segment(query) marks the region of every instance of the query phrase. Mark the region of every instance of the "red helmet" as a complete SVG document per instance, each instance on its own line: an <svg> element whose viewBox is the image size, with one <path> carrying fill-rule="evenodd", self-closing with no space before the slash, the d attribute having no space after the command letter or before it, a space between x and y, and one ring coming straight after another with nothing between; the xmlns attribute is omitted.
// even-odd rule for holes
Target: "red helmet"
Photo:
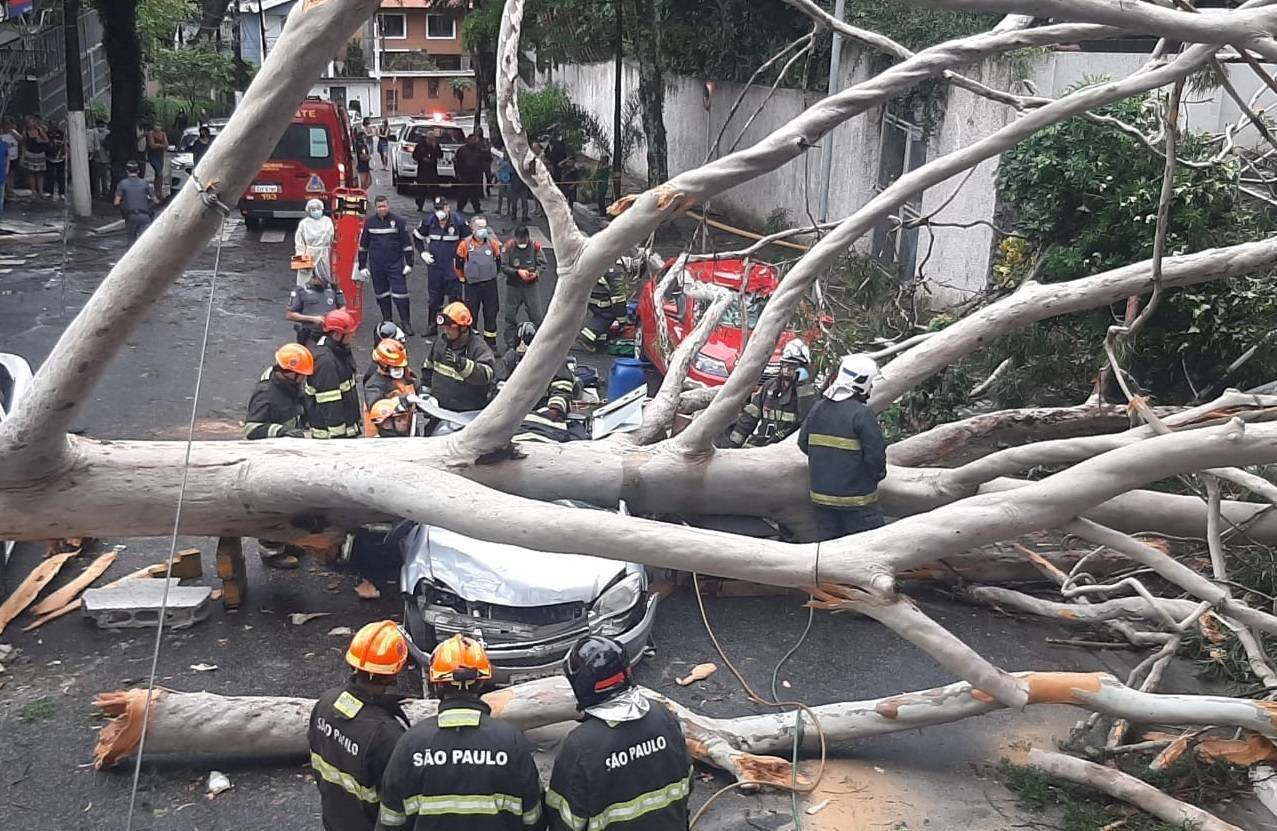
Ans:
<svg viewBox="0 0 1277 831"><path fill-rule="evenodd" d="M344 309L336 309L325 313L323 320L323 328L325 332L333 332L341 334L353 334L357 329L358 324L352 314Z"/></svg>

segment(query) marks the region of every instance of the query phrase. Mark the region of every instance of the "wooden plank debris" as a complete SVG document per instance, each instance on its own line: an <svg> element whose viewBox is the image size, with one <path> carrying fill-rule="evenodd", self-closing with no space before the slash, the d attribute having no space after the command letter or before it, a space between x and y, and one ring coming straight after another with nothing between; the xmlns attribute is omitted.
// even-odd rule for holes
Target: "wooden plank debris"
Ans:
<svg viewBox="0 0 1277 831"><path fill-rule="evenodd" d="M40 591L51 582L63 566L75 553L54 554L32 570L7 600L0 607L0 634L4 631L5 627L35 600Z"/></svg>

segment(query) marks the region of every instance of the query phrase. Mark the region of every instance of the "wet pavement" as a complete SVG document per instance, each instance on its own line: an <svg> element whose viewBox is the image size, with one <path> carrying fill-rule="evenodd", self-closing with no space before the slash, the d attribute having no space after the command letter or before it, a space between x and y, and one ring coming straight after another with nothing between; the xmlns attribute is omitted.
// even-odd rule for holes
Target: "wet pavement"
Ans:
<svg viewBox="0 0 1277 831"><path fill-rule="evenodd" d="M0 639L22 650L0 678L0 828L121 830L127 825L132 765L99 772L91 766L93 742L103 723L91 705L95 693L145 685L155 640L150 629L107 633L72 614L31 633L21 633L22 617ZM230 613L217 604L209 620L163 637L156 683L170 689L238 694L312 696L343 679L344 638L327 636L328 630L401 614L393 564L367 573L318 566L308 558L297 572L262 570L248 542L249 592L244 608ZM1054 706L831 747L832 763L819 793L798 800L801 807L832 801L802 824L811 829L1019 828L1027 821L1001 785L972 771L971 763L995 763L1013 743L1062 737L1079 715ZM131 334L100 388L84 391L92 400L76 429L102 438L181 438L189 417L215 243L206 248ZM203 438L237 437L247 396L276 345L292 338L282 310L291 284L291 227L284 243L264 243L235 217L227 225L196 432ZM133 829L319 829L318 802L313 781L298 760L265 764L223 759L148 759L141 772ZM822 613L779 676L783 696L815 704L885 695L947 683L953 679L926 656L870 620ZM39 362L124 248L124 237L119 234L23 247L0 242L0 258L30 256L29 263L0 272L0 348ZM708 715L729 716L758 712L725 668L706 681L684 689L673 682L696 663L722 660L713 652L692 593L684 585L661 604L653 639L654 653L638 669L638 680ZM727 652L756 690L767 694L774 666L802 634L808 619L801 595L707 599L708 614ZM923 596L926 608L984 654L1007 668L1110 669L1125 675L1127 656L1053 647L1044 641L1056 628L972 610L941 597ZM791 821L787 795L728 793L712 807L698 829L779 829ZM164 559L168 540L103 540L128 545L107 579ZM23 544L6 572L10 587L40 561L39 546ZM235 787L210 802L204 795L208 772L215 768L227 772ZM697 806L729 780L700 768L694 800ZM417 319L425 319L424 269L416 269L410 283ZM211 539L181 539L204 550L205 583L215 586ZM380 600L359 600L352 588L365 575L381 588ZM286 622L290 612L331 613L299 627ZM411 214L411 202L396 195L394 209ZM503 238L513 226L509 219L493 218ZM365 326L358 346L362 354L373 345ZM415 338L408 351L419 362L422 341ZM407 680L406 692L419 693L419 682Z"/></svg>

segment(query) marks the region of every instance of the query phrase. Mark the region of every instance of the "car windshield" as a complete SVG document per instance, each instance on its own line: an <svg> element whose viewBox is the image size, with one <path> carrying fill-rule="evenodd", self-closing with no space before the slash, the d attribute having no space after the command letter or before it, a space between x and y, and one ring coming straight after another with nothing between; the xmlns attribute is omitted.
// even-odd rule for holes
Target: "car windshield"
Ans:
<svg viewBox="0 0 1277 831"><path fill-rule="evenodd" d="M322 125L300 124L294 123L289 126L277 144L270 158L275 161L292 161L306 163L331 160L332 156L332 148L328 128Z"/></svg>
<svg viewBox="0 0 1277 831"><path fill-rule="evenodd" d="M460 144L464 143L465 137L463 131L456 127L444 127L429 125L416 125L409 128L404 140L409 143L415 143L420 141L432 134L436 136L441 144L448 145Z"/></svg>
<svg viewBox="0 0 1277 831"><path fill-rule="evenodd" d="M745 304L748 320L748 326L751 330L756 328L762 312L770 296L769 294L755 294L746 295ZM741 327L741 301L739 295L734 295L732 302L728 305L720 321L720 327L737 328ZM710 305L708 301L698 300L696 304L696 317L698 321Z"/></svg>

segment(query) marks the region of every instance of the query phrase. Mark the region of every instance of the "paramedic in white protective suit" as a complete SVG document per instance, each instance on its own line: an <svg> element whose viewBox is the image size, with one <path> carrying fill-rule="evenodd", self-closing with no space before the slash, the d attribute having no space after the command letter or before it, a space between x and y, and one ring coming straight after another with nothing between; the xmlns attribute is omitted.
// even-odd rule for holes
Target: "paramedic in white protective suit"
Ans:
<svg viewBox="0 0 1277 831"><path fill-rule="evenodd" d="M314 269L320 273L326 282L331 284L330 257L335 231L332 219L325 215L323 201L312 197L306 204L306 217L300 221L295 234L295 255L308 255L314 263ZM302 287L307 286L311 275L311 269L299 269L296 273L297 286Z"/></svg>

